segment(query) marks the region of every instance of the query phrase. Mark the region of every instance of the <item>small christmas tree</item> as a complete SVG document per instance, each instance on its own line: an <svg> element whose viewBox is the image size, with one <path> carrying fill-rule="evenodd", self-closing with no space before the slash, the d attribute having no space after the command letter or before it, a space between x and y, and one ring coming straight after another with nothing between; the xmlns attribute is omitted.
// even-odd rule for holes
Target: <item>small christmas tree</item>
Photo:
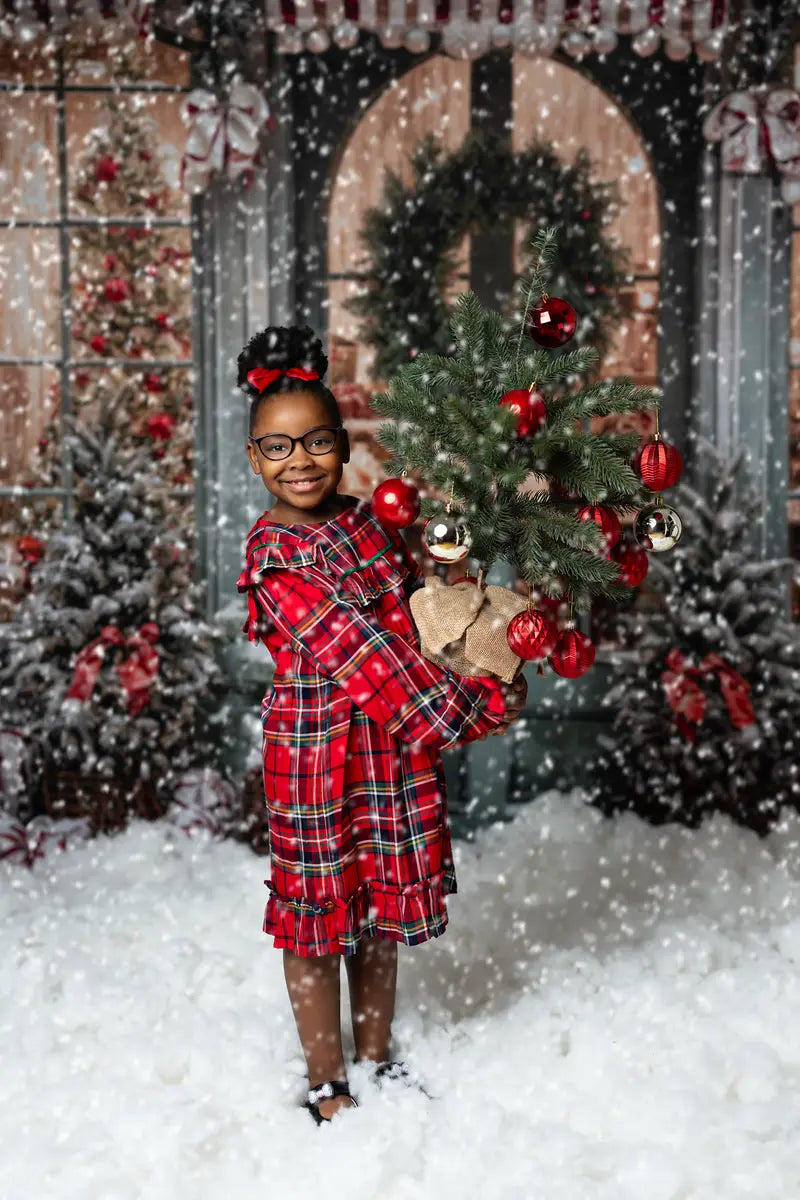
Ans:
<svg viewBox="0 0 800 1200"><path fill-rule="evenodd" d="M677 498L692 532L671 554L653 560L652 582L660 589L661 607L645 614L627 613L620 618L627 654L617 656L615 682L604 703L618 707L610 736L601 739L602 750L587 776L593 783L592 798L606 812L631 808L655 824L672 820L696 826L706 814L717 810L762 833L770 827L783 804L797 807L800 796L800 630L787 619L786 572L792 560L754 561L748 535L763 513L757 492L741 478L744 449L728 460L702 439L695 450L708 472L707 497L685 484L678 485Z"/></svg>
<svg viewBox="0 0 800 1200"><path fill-rule="evenodd" d="M614 548L620 535L620 515L631 514L653 499L630 464L640 443L640 434L591 433L590 418L658 407L658 392L623 377L585 381L600 357L592 346L554 355L573 335L578 317L567 303L543 290L556 249L554 228L536 235L532 273L522 282L518 324L484 308L472 292L459 297L452 326L457 352L451 356L422 354L399 370L373 404L375 411L393 420L381 426L376 439L394 456L385 466L389 474L416 473L441 493L418 500L410 482L398 477L379 484L373 503L381 519L398 526L409 525L420 511L427 519L422 539L434 559L453 562L470 555L480 562L479 585L487 568L500 557L513 565L539 607L514 619L508 640L523 658L548 659L559 673L576 676L592 664L595 648L567 622L571 654L554 651L554 624L545 614L564 597L576 612L587 611L594 596L621 599L630 593L623 562Z"/></svg>
<svg viewBox="0 0 800 1200"><path fill-rule="evenodd" d="M224 636L204 620L187 544L165 528L165 502L151 487L148 450L133 450L121 437L133 399L127 386L109 403L102 401L96 422L69 419L67 435L75 476L73 523L53 534L40 561L31 569L31 589L7 624L0 626L0 701L6 724L25 738L28 793L15 799L13 815L25 820L41 811L41 787L45 770L151 781L162 807L172 798L177 779L188 770L219 762L223 748L225 679L213 651Z"/></svg>

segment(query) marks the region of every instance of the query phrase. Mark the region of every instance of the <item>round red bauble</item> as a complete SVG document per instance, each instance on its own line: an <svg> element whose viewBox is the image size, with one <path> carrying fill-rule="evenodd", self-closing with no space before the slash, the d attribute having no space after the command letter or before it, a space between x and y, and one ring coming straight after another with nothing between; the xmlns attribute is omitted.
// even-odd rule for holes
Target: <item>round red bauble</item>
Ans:
<svg viewBox="0 0 800 1200"><path fill-rule="evenodd" d="M158 194L152 193L148 195L145 201L145 205L150 208L156 208L159 202L159 198Z"/></svg>
<svg viewBox="0 0 800 1200"><path fill-rule="evenodd" d="M80 372L76 377L76 382L77 386L83 388L89 385L90 380L90 376L84 372Z"/></svg>
<svg viewBox="0 0 800 1200"><path fill-rule="evenodd" d="M507 637L508 645L515 654L527 661L547 658L552 652L558 638L557 627L548 616L530 607L512 617L507 628Z"/></svg>
<svg viewBox="0 0 800 1200"><path fill-rule="evenodd" d="M44 543L32 535L23 535L17 541L17 550L28 564L34 564L38 562L44 553Z"/></svg>
<svg viewBox="0 0 800 1200"><path fill-rule="evenodd" d="M598 505L588 505L578 510L578 516L582 521L593 520L598 524L605 535L607 549L611 549L618 541L621 535L621 525L616 513L611 509Z"/></svg>
<svg viewBox="0 0 800 1200"><path fill-rule="evenodd" d="M107 271L111 271L116 267L117 259L114 254L106 254L104 258L104 269Z"/></svg>
<svg viewBox="0 0 800 1200"><path fill-rule="evenodd" d="M104 291L106 299L112 302L119 302L127 298L130 294L130 285L127 280L120 278L114 278L107 281L104 286Z"/></svg>
<svg viewBox="0 0 800 1200"><path fill-rule="evenodd" d="M531 390L524 388L510 390L502 398L498 404L513 411L517 419L516 432L518 437L528 437L534 435L539 429L546 419L547 413L544 395L537 389Z"/></svg>
<svg viewBox="0 0 800 1200"><path fill-rule="evenodd" d="M389 478L378 485L373 494L372 507L374 514L380 522L393 528L402 528L412 525L420 513L420 502L418 490L414 485L403 478Z"/></svg>
<svg viewBox="0 0 800 1200"><path fill-rule="evenodd" d="M101 156L98 160L95 167L95 176L98 181L107 182L112 182L116 177L120 169L120 165L110 156Z"/></svg>
<svg viewBox="0 0 800 1200"><path fill-rule="evenodd" d="M568 342L574 335L577 325L577 314L570 304L557 297L549 297L529 309L525 318L525 328L528 335L539 344L548 348L557 348Z"/></svg>
<svg viewBox="0 0 800 1200"><path fill-rule="evenodd" d="M677 483L682 473L682 458L677 448L657 437L642 448L639 471L644 482L649 489L658 492Z"/></svg>
<svg viewBox="0 0 800 1200"><path fill-rule="evenodd" d="M620 581L632 587L638 586L646 576L649 566L648 554L641 548L630 543L620 541L611 551L609 558L620 566Z"/></svg>
<svg viewBox="0 0 800 1200"><path fill-rule="evenodd" d="M163 330L168 330L170 323L170 316L167 312L157 314L155 320L158 327Z"/></svg>
<svg viewBox="0 0 800 1200"><path fill-rule="evenodd" d="M157 374L153 373L149 373L145 376L144 383L145 389L148 393L155 394L160 393L164 387L163 379Z"/></svg>
<svg viewBox="0 0 800 1200"><path fill-rule="evenodd" d="M588 637L574 628L567 627L560 635L549 660L551 668L559 675L568 678L578 678L591 668L595 659L595 646Z"/></svg>
<svg viewBox="0 0 800 1200"><path fill-rule="evenodd" d="M163 412L151 414L147 419L146 426L148 434L154 439L168 440L172 436L175 425L175 419L168 413Z"/></svg>
<svg viewBox="0 0 800 1200"><path fill-rule="evenodd" d="M108 350L108 343L106 338L102 335L94 335L89 342L90 347L96 354L106 354Z"/></svg>

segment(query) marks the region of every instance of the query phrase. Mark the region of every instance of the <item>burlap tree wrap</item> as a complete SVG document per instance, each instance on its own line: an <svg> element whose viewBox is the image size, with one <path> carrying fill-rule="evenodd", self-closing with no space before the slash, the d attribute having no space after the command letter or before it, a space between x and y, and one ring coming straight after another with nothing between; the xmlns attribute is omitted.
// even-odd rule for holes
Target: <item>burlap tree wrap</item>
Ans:
<svg viewBox="0 0 800 1200"><path fill-rule="evenodd" d="M494 675L506 683L512 683L524 661L512 652L505 632L511 618L528 607L528 600L508 588L490 585L482 589L471 583L446 584L436 576L427 576L423 587L416 590L410 598L410 606L420 638L422 655L462 676Z"/></svg>

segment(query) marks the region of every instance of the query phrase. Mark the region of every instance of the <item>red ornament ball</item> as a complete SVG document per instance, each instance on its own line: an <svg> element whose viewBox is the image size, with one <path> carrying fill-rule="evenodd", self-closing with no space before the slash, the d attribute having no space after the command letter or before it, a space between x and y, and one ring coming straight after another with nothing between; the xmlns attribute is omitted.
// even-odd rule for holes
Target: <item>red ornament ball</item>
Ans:
<svg viewBox="0 0 800 1200"><path fill-rule="evenodd" d="M127 280L120 278L114 278L107 281L104 286L104 291L106 299L111 302L117 303L127 298L130 294L130 285Z"/></svg>
<svg viewBox="0 0 800 1200"><path fill-rule="evenodd" d="M44 553L45 548L44 543L32 535L23 535L17 541L17 550L28 564L32 565L38 562Z"/></svg>
<svg viewBox="0 0 800 1200"><path fill-rule="evenodd" d="M605 536L607 549L611 549L618 541L621 535L621 525L616 513L611 509L596 505L589 505L579 509L578 516L583 521L594 520L600 527Z"/></svg>
<svg viewBox="0 0 800 1200"><path fill-rule="evenodd" d="M402 528L412 525L420 513L420 502L418 490L414 485L403 478L389 478L378 485L373 494L372 507L374 514L380 522L392 528Z"/></svg>
<svg viewBox="0 0 800 1200"><path fill-rule="evenodd" d="M113 254L110 253L105 255L104 260L104 268L107 272L115 269L117 262L117 257Z"/></svg>
<svg viewBox="0 0 800 1200"><path fill-rule="evenodd" d="M525 318L526 333L539 344L548 348L557 348L568 342L574 335L577 325L577 314L570 304L557 297L549 297L529 309Z"/></svg>
<svg viewBox="0 0 800 1200"><path fill-rule="evenodd" d="M649 489L657 492L677 484L682 472L682 458L676 447L663 441L657 434L654 439L643 447L638 469L643 481Z"/></svg>
<svg viewBox="0 0 800 1200"><path fill-rule="evenodd" d="M544 395L537 389L531 390L523 388L511 390L502 397L499 404L511 410L515 415L517 420L516 429L517 437L528 437L534 435L546 420L547 412Z"/></svg>
<svg viewBox="0 0 800 1200"><path fill-rule="evenodd" d="M620 581L631 587L636 587L645 579L649 566L648 554L641 548L630 543L620 541L611 551L609 558L620 566Z"/></svg>
<svg viewBox="0 0 800 1200"><path fill-rule="evenodd" d="M507 628L507 639L509 646L514 653L526 661L545 659L551 654L558 638L557 627L548 616L530 607L513 617Z"/></svg>
<svg viewBox="0 0 800 1200"><path fill-rule="evenodd" d="M170 314L163 312L156 315L155 320L158 327L163 330L168 330L170 325Z"/></svg>
<svg viewBox="0 0 800 1200"><path fill-rule="evenodd" d="M578 678L591 668L595 659L595 647L591 640L585 635L574 628L567 627L560 635L549 660L551 667L558 675L568 678Z"/></svg>
<svg viewBox="0 0 800 1200"><path fill-rule="evenodd" d="M164 382L160 375L153 373L149 373L145 376L144 383L145 389L148 393L155 394L160 393L164 387Z"/></svg>
<svg viewBox="0 0 800 1200"><path fill-rule="evenodd" d="M105 182L113 182L120 169L120 164L115 161L112 156L101 156L98 160L95 167L95 177L98 181Z"/></svg>
<svg viewBox="0 0 800 1200"><path fill-rule="evenodd" d="M90 347L97 355L103 355L107 353L108 349L108 343L106 338L102 335L94 335L89 342Z"/></svg>
<svg viewBox="0 0 800 1200"><path fill-rule="evenodd" d="M174 418L169 413L163 412L151 414L147 419L146 426L148 434L155 440L168 440L172 437L176 423Z"/></svg>

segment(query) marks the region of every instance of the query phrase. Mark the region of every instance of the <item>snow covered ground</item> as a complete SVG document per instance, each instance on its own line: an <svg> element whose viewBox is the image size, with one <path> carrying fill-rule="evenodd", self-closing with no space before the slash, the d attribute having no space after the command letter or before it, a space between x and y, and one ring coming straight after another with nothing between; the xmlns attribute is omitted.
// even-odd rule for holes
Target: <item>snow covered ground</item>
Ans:
<svg viewBox="0 0 800 1200"><path fill-rule="evenodd" d="M354 1068L350 1079L362 1104L318 1129L304 1109L305 1071L283 981L281 956L261 930L268 862L235 845L137 821L126 833L37 861L33 872L3 864L2 1081L2 1200L262 1200L345 1200L583 1200L789 1200L800 1195L800 897L799 818L790 815L766 842L718 817L697 832L676 826L652 828L630 815L607 822L576 793L546 793L511 824L484 832L475 845L456 845L460 893L449 900L451 925L444 936L418 948L402 947L394 1050L422 1074L435 1100L397 1084L393 1094L372 1091ZM351 1047L344 971L343 1024Z"/></svg>

